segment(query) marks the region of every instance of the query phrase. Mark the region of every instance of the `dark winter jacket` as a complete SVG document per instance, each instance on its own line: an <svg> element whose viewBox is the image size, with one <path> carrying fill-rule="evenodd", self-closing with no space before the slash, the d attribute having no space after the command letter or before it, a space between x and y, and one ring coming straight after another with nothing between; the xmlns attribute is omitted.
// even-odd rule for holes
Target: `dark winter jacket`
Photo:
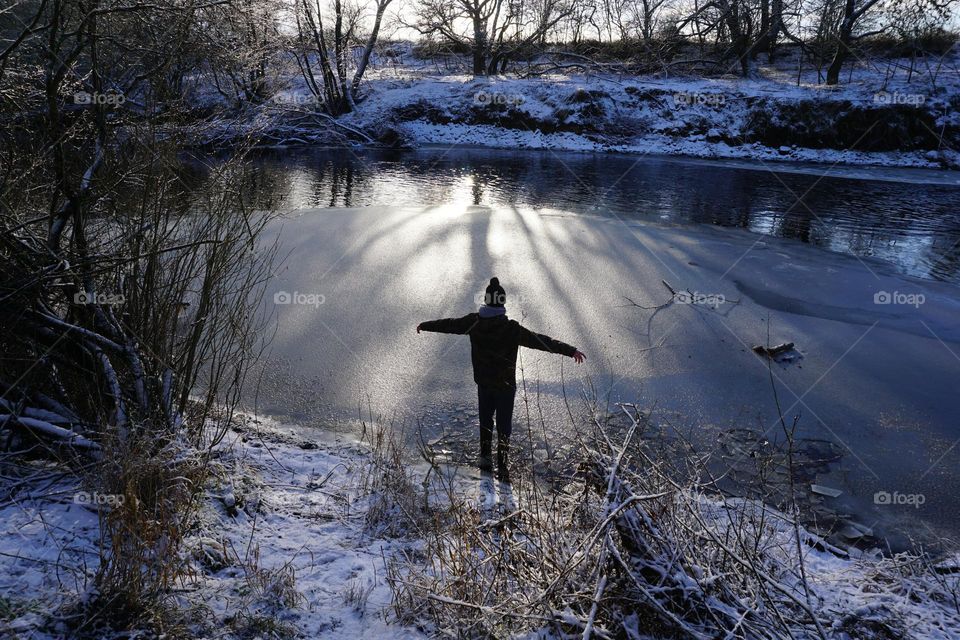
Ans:
<svg viewBox="0 0 960 640"><path fill-rule="evenodd" d="M444 333L470 335L472 361L475 381L478 385L496 388L516 388L516 363L519 346L560 354L571 357L575 354L576 348L545 335L532 332L522 326L516 321L501 315L490 318L481 318L477 312L462 317L437 320L425 322L420 325L421 330Z"/></svg>

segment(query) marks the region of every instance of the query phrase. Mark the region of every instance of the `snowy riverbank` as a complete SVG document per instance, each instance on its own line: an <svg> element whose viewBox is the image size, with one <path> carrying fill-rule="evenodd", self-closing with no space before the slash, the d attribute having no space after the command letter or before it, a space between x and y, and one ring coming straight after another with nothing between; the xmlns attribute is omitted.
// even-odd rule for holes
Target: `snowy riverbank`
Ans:
<svg viewBox="0 0 960 640"><path fill-rule="evenodd" d="M298 74L289 72L276 80L272 99L260 107L244 110L214 133L205 132L209 140L222 140L241 132L255 131L265 145L304 145L371 142L391 146L458 145L723 158L877 166L956 168L960 163L956 148L960 138L960 72L953 57L934 69L908 74L891 60L853 69L842 86L830 87L819 83L814 70L797 71L788 64L761 67L757 78L705 78L677 76L610 74L475 77L441 72L438 64L408 56L406 64L377 67L369 72L362 101L354 112L336 119L309 115L316 101ZM192 101L205 107L224 106L221 97L203 91Z"/></svg>
<svg viewBox="0 0 960 640"><path fill-rule="evenodd" d="M375 497L362 488L364 473L369 471L370 451L351 441L308 442L286 427L245 417L228 435L216 460L215 480L207 488L197 517L185 539L184 556L194 576L174 589L174 604L190 613L190 638L296 637L313 638L369 637L422 638L420 633L390 623L390 589L382 580L384 563L417 542L409 538L384 536L371 529L367 517ZM99 541L98 518L109 512L109 497L82 492L76 484L48 468L51 483L35 480L7 501L0 514L0 636L7 638L60 638L66 631L64 611L74 610L91 597L89 590L98 567ZM97 637L96 627L85 630Z"/></svg>
<svg viewBox="0 0 960 640"><path fill-rule="evenodd" d="M176 605L191 614L190 635L197 638L282 637L313 638L368 637L425 638L423 631L398 623L386 577L397 561L424 563L424 541L398 527L412 515L399 513L392 497L370 488L383 485L371 480L376 454L356 443L305 440L299 428L246 418L230 434L218 460L219 470L184 546L193 576L173 591ZM88 586L98 567L98 506L82 500L75 484L51 474L51 482L35 482L6 503L0 512L0 568L3 595L0 634L12 638L56 638L65 633L69 613L89 597ZM902 638L948 639L960 632L960 614L950 602L937 600L957 590L954 560L939 563L942 581L937 583L917 567L927 566L906 557L884 558L873 552L849 559L802 530L804 564L816 610L835 622L826 629L830 638L862 637L866 629L895 631ZM781 578L791 599L801 594L799 583L787 576L796 551L794 529L782 515L766 510L762 544L772 572L787 571ZM465 510L479 510L479 531L524 513L526 492L519 492L516 503L485 504L472 468L450 468L467 499ZM719 531L746 515L764 511L740 500L721 501L703 496L700 510ZM537 637L557 637L548 623ZM440 593L438 603L457 607ZM109 504L102 504L100 515L107 515Z"/></svg>
<svg viewBox="0 0 960 640"><path fill-rule="evenodd" d="M675 155L706 158L723 158L915 167L956 166L959 157L951 147L960 123L952 112L956 96L941 89L931 96L915 92L915 87L880 90L859 85L852 88L830 89L817 86L793 86L773 80L715 80L560 76L531 79L502 78L475 79L467 75L378 82L361 110L344 119L351 125L375 131L394 128L401 140L411 145L470 145L495 147ZM889 103L901 95L921 96L925 102L918 106ZM937 137L946 132L944 146Z"/></svg>

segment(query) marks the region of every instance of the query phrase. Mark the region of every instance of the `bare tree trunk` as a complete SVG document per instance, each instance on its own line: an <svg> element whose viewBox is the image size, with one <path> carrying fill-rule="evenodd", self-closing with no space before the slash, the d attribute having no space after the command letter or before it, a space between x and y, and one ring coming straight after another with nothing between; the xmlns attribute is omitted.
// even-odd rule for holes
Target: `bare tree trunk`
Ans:
<svg viewBox="0 0 960 640"><path fill-rule="evenodd" d="M339 115L350 110L342 90L342 85L332 67L338 62L331 62L324 32L324 27L319 5L317 3L315 14L313 9L306 0L302 0L302 5L305 22L309 30L309 36L313 40L315 52L317 56L323 82L324 102L331 115ZM334 50L334 56L338 55Z"/></svg>
<svg viewBox="0 0 960 640"><path fill-rule="evenodd" d="M835 85L839 84L839 77L844 62L848 56L844 47L839 47L836 52L827 70L826 79L826 85Z"/></svg>
<svg viewBox="0 0 960 640"><path fill-rule="evenodd" d="M837 46L834 56L828 68L826 82L829 86L839 84L839 77L844 63L852 54L852 45L854 41L854 29L857 22L865 13L878 4L879 0L864 0L858 8L855 0L845 0L843 18L839 26L836 38Z"/></svg>
<svg viewBox="0 0 960 640"><path fill-rule="evenodd" d="M482 18L478 13L473 16L473 24L474 38L472 50L473 62L473 74L476 76L483 76L487 75L486 59L487 45L487 41L486 26Z"/></svg>
<svg viewBox="0 0 960 640"><path fill-rule="evenodd" d="M827 71L826 85L835 85L839 83L839 76L844 62L848 56L854 18L855 0L845 0L843 18L840 24L837 35L837 44L836 51Z"/></svg>
<svg viewBox="0 0 960 640"><path fill-rule="evenodd" d="M354 74L351 87L354 97L358 90L362 78L368 65L370 57L377 41L382 22L383 15L392 0L378 0L377 9L372 29L369 35L360 60Z"/></svg>
<svg viewBox="0 0 960 640"><path fill-rule="evenodd" d="M761 7L762 12L760 30L761 34L753 50L754 59L760 52L767 53L769 62L773 62L778 38L783 30L783 0L763 0Z"/></svg>

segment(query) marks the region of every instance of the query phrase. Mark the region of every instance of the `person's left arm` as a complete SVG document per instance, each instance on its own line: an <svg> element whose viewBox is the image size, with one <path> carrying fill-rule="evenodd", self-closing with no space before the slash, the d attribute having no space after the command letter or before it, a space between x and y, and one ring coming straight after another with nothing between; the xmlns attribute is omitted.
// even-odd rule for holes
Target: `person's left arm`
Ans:
<svg viewBox="0 0 960 640"><path fill-rule="evenodd" d="M533 332L520 325L520 345L525 347L553 353L561 354L575 359L578 363L583 361L585 357L577 348L546 335Z"/></svg>

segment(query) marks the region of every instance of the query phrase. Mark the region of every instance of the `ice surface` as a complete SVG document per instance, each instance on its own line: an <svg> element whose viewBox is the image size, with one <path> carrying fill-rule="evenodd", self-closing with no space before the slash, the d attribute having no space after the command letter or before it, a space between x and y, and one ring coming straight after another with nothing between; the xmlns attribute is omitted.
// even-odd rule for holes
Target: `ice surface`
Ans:
<svg viewBox="0 0 960 640"><path fill-rule="evenodd" d="M955 392L960 380L959 292L955 285L904 278L885 265L743 231L705 227L671 227L538 211L520 207L471 205L469 192L453 194L435 207L300 210L275 226L290 257L267 293L268 302L280 291L323 294L323 305L276 305L278 331L259 396L260 408L324 428L357 414L358 403L409 422L476 402L466 337L415 333L417 322L471 313L488 278L496 274L516 301L507 312L530 328L574 344L589 356L586 365L540 352L523 351L521 361L528 397L550 425L568 425L560 380L575 404L582 386L591 378L600 397L653 404L691 428L692 436L715 442L717 430L745 426L775 435L780 429L767 362L751 351L752 345L795 342L804 359L772 370L787 419L799 413L798 437L831 440L843 449L846 467L840 489L865 501L861 508L883 518L898 508L871 504L876 491L926 494L924 506L909 513L952 528L960 522L952 489L959 482ZM655 312L629 305L627 297L646 307L670 301L662 280L688 292L724 298L722 305L671 304ZM874 302L884 292L898 301L887 305Z"/></svg>

